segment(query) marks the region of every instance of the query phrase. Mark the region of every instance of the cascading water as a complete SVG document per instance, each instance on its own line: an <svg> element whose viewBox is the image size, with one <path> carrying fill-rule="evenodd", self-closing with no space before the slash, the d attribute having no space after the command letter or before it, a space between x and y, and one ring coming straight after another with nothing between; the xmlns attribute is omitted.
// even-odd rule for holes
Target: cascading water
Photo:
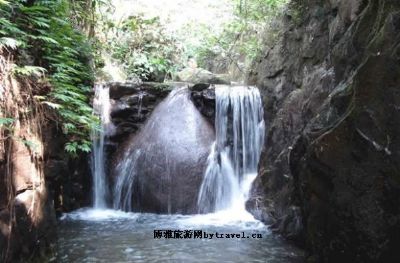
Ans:
<svg viewBox="0 0 400 263"><path fill-rule="evenodd" d="M152 114L138 133L127 140L121 150L117 165L111 174L115 175L114 196L114 208L127 211L154 212L152 213L135 213L106 209L107 191L104 165L105 161L104 148L107 136L113 129L109 117L110 102L107 88L97 85L94 105L95 113L101 116L102 130L93 132L93 164L95 209L82 209L63 215L59 229L57 262L159 262L163 261L180 262L249 262L292 263L304 261L301 253L278 238L273 236L265 226L244 210L244 206L251 184L255 176L263 139L264 123L262 118L261 100L257 88L235 87L217 87L216 138L213 128L192 103L189 89L176 89L153 110ZM173 232L194 232L199 228L203 233L200 239L193 237L178 241L173 238L155 238L154 234L157 229L169 230ZM211 238L212 233L229 233L244 236L240 238ZM205 214L192 214L197 212L197 200L203 212L217 212ZM262 235L262 238L249 238L255 233ZM200 198L197 193L201 187Z"/></svg>
<svg viewBox="0 0 400 263"><path fill-rule="evenodd" d="M137 175L136 164L141 153L141 149L138 149L133 152L132 156L128 156L132 154L128 152L124 155L124 160L129 158L129 161L120 162L117 167L117 169L120 173L114 187L114 194L113 207L116 209L120 209L126 211L130 211L132 208L132 197L134 188L135 176Z"/></svg>
<svg viewBox="0 0 400 263"><path fill-rule="evenodd" d="M213 128L192 102L189 90L186 86L182 87L178 86L170 92L167 98L157 105L138 133L126 140L123 146L116 152L118 163L111 171L115 178L113 208L128 211L137 211L159 213L172 213L191 214L197 211L197 196L202 180L210 147L215 138Z"/></svg>
<svg viewBox="0 0 400 263"><path fill-rule="evenodd" d="M95 95L93 103L94 114L98 115L100 117L101 125L100 130L96 129L92 129L92 140L93 144L92 155L92 160L91 164L93 180L93 204L94 208L106 208L107 204L106 202L108 194L108 189L105 170L105 148L104 148L106 136L111 134L114 128L110 118L110 109L111 107L109 93L109 88L97 83L95 86Z"/></svg>
<svg viewBox="0 0 400 263"><path fill-rule="evenodd" d="M224 210L235 210L236 212L245 211L245 203L248 197L251 185L257 175L257 168L263 144L265 129L265 124L263 118L263 111L261 97L258 89L254 87L246 87L238 86L234 87L222 86L216 86L216 117L215 121L216 133L216 140L213 145L211 152L208 158L208 164L203 182L199 193L198 202L199 212L204 213L209 213Z"/></svg>
<svg viewBox="0 0 400 263"><path fill-rule="evenodd" d="M143 93L139 93L138 98L138 111L137 116L140 117L142 116L142 112L143 100Z"/></svg>

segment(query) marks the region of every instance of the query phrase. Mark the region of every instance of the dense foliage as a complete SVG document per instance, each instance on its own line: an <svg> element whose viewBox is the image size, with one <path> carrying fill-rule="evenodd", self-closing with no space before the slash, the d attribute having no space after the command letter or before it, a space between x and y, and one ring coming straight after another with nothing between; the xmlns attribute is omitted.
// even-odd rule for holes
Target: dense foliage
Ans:
<svg viewBox="0 0 400 263"><path fill-rule="evenodd" d="M268 20L286 0L232 0L235 5L235 13L221 30L209 25L188 22L180 31L170 31L167 24L158 17L146 17L140 14L126 17L119 21L108 15L113 8L111 0L16 0L12 1L0 0L0 49L6 50L14 55L13 73L17 76L33 77L51 85L50 93L37 95L35 99L55 110L61 118L60 124L69 141L64 148L69 152L90 151L90 131L97 127L98 121L92 114L89 100L94 80L96 66L101 67L104 63L103 57L106 53L120 64L129 78L139 78L143 80L162 81L184 67L189 57L195 57L203 68L208 68L217 58L227 65L235 65L242 75L259 52L262 39L260 35Z"/></svg>
<svg viewBox="0 0 400 263"><path fill-rule="evenodd" d="M28 1L19 0L11 2L0 0L0 47L16 54L16 62L13 71L16 76L20 75L40 77L51 84L52 90L48 95L34 97L44 104L56 110L61 117L62 128L69 140L65 147L67 151L75 153L79 150L86 152L90 151L90 144L89 135L92 128L97 125L97 120L92 115L92 110L89 104L89 96L94 78L93 71L90 63L92 51L86 35L82 33L75 27L70 18L72 12L70 3L66 0L50 1L46 0Z"/></svg>
<svg viewBox="0 0 400 263"><path fill-rule="evenodd" d="M112 14L105 22L102 31L107 32L104 38L106 49L111 55L122 67L128 77L137 77L143 80L153 80L162 81L166 75L173 75L180 69L186 66L189 57L194 57L201 67L211 70L215 69L216 60L222 61L223 66L219 73L231 73L229 67L235 66L236 75L244 76L251 63L259 53L262 45L262 33L269 20L276 15L277 11L288 0L231 0L234 7L232 16L226 20L224 25L203 24L196 21L187 20L186 24L182 25L179 29L169 28L168 20L162 20L158 17L145 16L138 10L132 10L135 14L118 22ZM109 8L106 13L112 13L113 8Z"/></svg>
<svg viewBox="0 0 400 263"><path fill-rule="evenodd" d="M225 66L234 65L235 69L240 75L244 75L247 71L255 58L260 53L263 39L262 34L269 25L270 20L278 14L280 9L289 1L286 0L234 0L235 4L235 14L232 20L227 23L221 33L215 34L211 31L205 32L203 40L200 45L197 45L192 52L197 58L200 65L207 68L207 65L210 60L214 60L219 57L225 60Z"/></svg>
<svg viewBox="0 0 400 263"><path fill-rule="evenodd" d="M107 24L113 33L107 41L107 45L112 52L112 57L118 61L123 67L129 78L139 78L144 80L163 81L166 74L171 74L177 62L176 56L179 52L176 39L172 35L165 33L165 28L158 17L148 18L141 16L130 16L117 25L111 21Z"/></svg>

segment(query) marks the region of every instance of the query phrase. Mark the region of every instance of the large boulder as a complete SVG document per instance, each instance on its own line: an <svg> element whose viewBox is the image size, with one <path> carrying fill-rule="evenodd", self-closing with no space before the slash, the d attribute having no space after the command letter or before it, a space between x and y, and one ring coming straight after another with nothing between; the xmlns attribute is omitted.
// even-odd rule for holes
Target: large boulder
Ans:
<svg viewBox="0 0 400 263"><path fill-rule="evenodd" d="M209 86L211 85L205 84L197 84L191 87L190 86L191 92L191 98L196 107L197 107L203 116L205 116L214 127L215 120L216 100L215 90L215 86L213 84L210 88Z"/></svg>
<svg viewBox="0 0 400 263"><path fill-rule="evenodd" d="M162 102L155 108L150 117L142 128L137 134L130 137L123 146L118 149L116 153L115 165L112 170L115 177L114 206L120 209L144 212L163 213L177 213L188 214L197 212L197 198L205 169L207 157L215 137L213 128L194 105L190 98L190 91L184 88L175 90Z"/></svg>
<svg viewBox="0 0 400 263"><path fill-rule="evenodd" d="M169 85L145 83L135 87L127 83L113 83L109 85L110 89L111 105L111 119L115 127L115 131L111 137L111 141L118 142L124 141L129 135L137 132L159 102L167 96L171 90Z"/></svg>

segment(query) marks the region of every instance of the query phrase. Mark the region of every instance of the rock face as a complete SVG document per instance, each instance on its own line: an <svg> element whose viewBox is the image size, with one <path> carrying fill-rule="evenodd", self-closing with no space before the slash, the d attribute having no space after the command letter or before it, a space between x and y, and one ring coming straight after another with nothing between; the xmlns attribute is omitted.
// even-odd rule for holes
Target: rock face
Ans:
<svg viewBox="0 0 400 263"><path fill-rule="evenodd" d="M122 147L119 147L116 153L115 165L112 171L115 177L115 184L120 186L114 193L114 207L126 210L159 213L177 213L188 214L197 212L197 198L206 165L206 160L215 137L213 128L194 105L190 99L190 91L185 88L175 90L162 102L155 109L143 127L138 133L131 136Z"/></svg>
<svg viewBox="0 0 400 263"><path fill-rule="evenodd" d="M400 100L400 1L350 0L298 0L292 2L282 21L280 38L268 38L264 55L256 63L249 80L260 88L264 96L265 117L269 126L265 148L260 165L260 175L253 189L253 196L247 207L260 218L272 223L275 230L309 249L311 262L395 262L400 256L399 246L400 226L400 136L399 104Z"/></svg>
<svg viewBox="0 0 400 263"><path fill-rule="evenodd" d="M0 53L0 68L5 71L0 73L7 77L0 80L0 84L3 88L0 93L0 118L12 118L12 122L8 125L0 125L0 262L25 262L33 258L40 260L46 256L55 247L56 229L56 212L62 212L69 211L88 204L87 195L90 182L85 182L85 168L87 168L87 160L84 155L77 159L73 159L66 155L64 148L65 140L54 122L46 121L57 118L50 109L44 107L32 97L36 95L44 95L40 85L32 85L30 81L17 80L10 76L8 65Z"/></svg>
<svg viewBox="0 0 400 263"><path fill-rule="evenodd" d="M44 174L49 193L54 203L54 208L58 217L63 213L72 211L82 207L90 206L92 203L92 185L90 173L90 159L88 154L81 153L76 157L72 157L63 149L66 142L65 137L54 123L48 122L42 130L43 135L44 153ZM56 116L51 117L56 119Z"/></svg>
<svg viewBox="0 0 400 263"><path fill-rule="evenodd" d="M196 107L198 108L202 115L206 117L213 126L214 126L215 122L216 99L215 94L215 87L216 86L212 85L211 88L209 84L197 84L191 87L190 86L191 92L191 98Z"/></svg>
<svg viewBox="0 0 400 263"><path fill-rule="evenodd" d="M124 141L129 135L137 132L150 115L158 103L164 99L170 92L175 84L147 83L132 84L130 83L110 83L110 97L112 106L111 113L111 119L116 128L115 134L110 138L111 142L118 143ZM185 86L185 84L181 84L180 85Z"/></svg>
<svg viewBox="0 0 400 263"><path fill-rule="evenodd" d="M19 82L11 77L7 77L0 82L4 89L0 95L1 108L5 110L0 113L2 117L14 118L11 126L1 127L0 132L2 138L0 144L0 262L11 262L36 256L43 256L51 245L55 238L55 215L52 205L51 198L47 191L43 169L43 163L44 150L39 123L43 123L44 119L39 112L38 105L31 101L32 88L29 83ZM0 57L0 63L4 62ZM4 69L4 65L0 65Z"/></svg>

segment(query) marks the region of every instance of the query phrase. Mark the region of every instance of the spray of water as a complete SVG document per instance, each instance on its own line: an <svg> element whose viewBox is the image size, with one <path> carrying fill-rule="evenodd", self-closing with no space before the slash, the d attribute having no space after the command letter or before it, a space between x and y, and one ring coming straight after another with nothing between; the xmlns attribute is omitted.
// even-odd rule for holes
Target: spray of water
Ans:
<svg viewBox="0 0 400 263"><path fill-rule="evenodd" d="M128 161L124 161L119 163L116 169L119 171L119 175L115 184L114 189L114 195L113 206L115 209L119 209L125 211L131 211L132 207L132 197L134 189L135 178L137 174L136 165L139 158L141 154L141 150L137 149L130 153L129 151L125 153L124 160L130 160Z"/></svg>
<svg viewBox="0 0 400 263"><path fill-rule="evenodd" d="M111 107L109 95L109 88L99 84L95 86L95 95L93 103L94 114L99 116L101 123L101 130L93 129L92 134L93 149L92 150L92 160L91 164L93 180L93 204L94 208L106 208L107 206L108 188L106 180L105 165L105 141L107 136L113 133L114 127L112 124L110 117L110 111Z"/></svg>
<svg viewBox="0 0 400 263"><path fill-rule="evenodd" d="M264 138L265 127L261 97L258 89L254 87L247 87L241 86L233 87L220 85L216 87L216 117L215 121L216 133L216 140L212 147L208 160L208 164L198 198L199 213L209 213L225 211L233 211L237 214L248 215L245 209L245 203L249 196L251 185L257 175L257 168Z"/></svg>

